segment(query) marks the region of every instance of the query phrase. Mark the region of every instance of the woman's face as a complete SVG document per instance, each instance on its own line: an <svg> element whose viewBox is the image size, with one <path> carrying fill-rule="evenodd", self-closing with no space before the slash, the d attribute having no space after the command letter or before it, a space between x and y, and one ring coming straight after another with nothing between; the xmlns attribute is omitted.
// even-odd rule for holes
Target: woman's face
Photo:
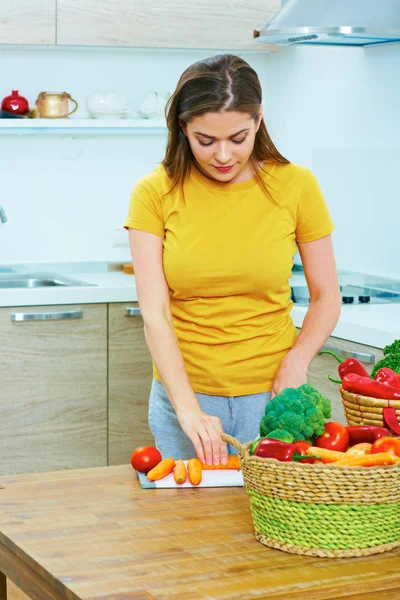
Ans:
<svg viewBox="0 0 400 600"><path fill-rule="evenodd" d="M249 161L254 145L256 132L258 131L262 117L261 110L257 122L247 113L227 111L225 112L210 112L194 118L182 128L188 140L195 160L202 173L211 179L225 183L234 183L251 178L254 174L253 168Z"/></svg>

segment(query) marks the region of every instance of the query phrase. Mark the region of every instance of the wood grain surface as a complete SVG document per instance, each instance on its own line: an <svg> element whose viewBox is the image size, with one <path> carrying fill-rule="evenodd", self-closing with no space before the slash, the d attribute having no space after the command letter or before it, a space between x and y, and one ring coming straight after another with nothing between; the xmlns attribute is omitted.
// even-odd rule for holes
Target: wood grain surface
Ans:
<svg viewBox="0 0 400 600"><path fill-rule="evenodd" d="M144 600L199 599L236 600L268 598L287 600L373 600L400 599L400 549L379 555L355 559L325 559L298 556L267 548L255 540L247 495L243 488L224 488L141 490L131 466L124 465L4 477L0 481L4 488L0 490L0 569L35 600L63 599L74 600ZM0 576L0 599L5 598L4 593Z"/></svg>
<svg viewBox="0 0 400 600"><path fill-rule="evenodd" d="M143 318L139 315L127 316L127 308L139 309L137 301L127 303L110 303L108 321L108 465L128 464L132 452L136 447L144 445L154 445L154 440L148 425L148 413L149 399L153 375L152 360L146 344L143 327Z"/></svg>
<svg viewBox="0 0 400 600"><path fill-rule="evenodd" d="M174 0L170 2L155 0L148 2L141 0L120 0L114 3L107 0L57 0L57 45L108 46L219 49L249 49L254 50L271 49L275 51L276 47L255 42L253 38L253 30L261 28L281 7L281 0L221 0L217 3L213 0Z"/></svg>
<svg viewBox="0 0 400 600"><path fill-rule="evenodd" d="M87 304L0 308L0 354L1 376L0 429L0 475L107 466L107 304ZM83 314L82 318L72 319L15 322L10 319L13 312L46 313L67 312L81 308Z"/></svg>
<svg viewBox="0 0 400 600"><path fill-rule="evenodd" d="M19 0L16 2L0 2L0 44L33 44L54 45L56 42L56 0Z"/></svg>

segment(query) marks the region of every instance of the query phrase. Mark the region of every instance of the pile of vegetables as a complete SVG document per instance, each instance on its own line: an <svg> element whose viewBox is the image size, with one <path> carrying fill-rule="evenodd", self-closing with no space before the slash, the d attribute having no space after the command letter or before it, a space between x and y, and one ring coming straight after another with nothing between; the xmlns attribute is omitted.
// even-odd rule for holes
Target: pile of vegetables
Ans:
<svg viewBox="0 0 400 600"><path fill-rule="evenodd" d="M329 377L331 381L341 384L343 390L356 394L369 397L388 400L388 406L391 400L400 400L400 340L396 340L390 345L385 347L383 351L386 356L380 361L378 361L370 375L360 361L354 358L350 358L343 360L336 354L328 350L322 350L318 354L330 354L340 363L338 368L339 380ZM400 436L400 424L398 421L395 408L389 406L383 409L383 417L385 425L396 435Z"/></svg>
<svg viewBox="0 0 400 600"><path fill-rule="evenodd" d="M284 462L314 463L319 462L341 466L362 466L366 467L384 465L400 464L400 439L392 436L386 428L374 426L352 426L346 427L340 423L332 422L327 422L322 435L316 438L312 444L306 441L285 442L267 437L262 438L254 442L250 448L250 454L263 458L272 458Z"/></svg>
<svg viewBox="0 0 400 600"><path fill-rule="evenodd" d="M331 402L310 385L306 384L296 388L285 388L267 404L265 412L260 424L260 438L253 442L249 450L250 454L263 458L275 459L283 462L314 463L335 463L342 466L374 466L400 463L400 440L394 437L387 427L367 426L345 426L339 423L326 421L331 415ZM346 377L341 370L340 375Z"/></svg>
<svg viewBox="0 0 400 600"><path fill-rule="evenodd" d="M142 446L135 449L132 454L130 461L133 468L140 473L145 473L147 477L150 481L157 481L172 473L176 484L182 484L189 480L192 485L199 485L202 480L202 472L205 470L212 470L229 469L240 470L239 456L235 455L229 455L227 464L223 465L210 465L204 464L197 458L192 458L187 461L179 460L175 460L169 457L163 459L159 451L155 448L151 446Z"/></svg>
<svg viewBox="0 0 400 600"><path fill-rule="evenodd" d="M329 463L335 466L358 466L369 467L376 466L400 464L400 439L388 436L377 439L374 443L359 443L349 447L345 452L317 448L312 446L306 451L311 454L318 451L321 461L325 463Z"/></svg>

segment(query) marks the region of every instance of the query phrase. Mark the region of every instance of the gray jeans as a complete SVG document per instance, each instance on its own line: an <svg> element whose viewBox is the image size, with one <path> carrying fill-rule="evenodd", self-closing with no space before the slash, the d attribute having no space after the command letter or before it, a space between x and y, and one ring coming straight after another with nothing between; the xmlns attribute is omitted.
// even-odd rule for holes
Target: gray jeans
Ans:
<svg viewBox="0 0 400 600"><path fill-rule="evenodd" d="M196 396L204 413L219 417L224 433L231 435L242 443L254 440L259 433L260 420L264 414L266 405L270 397L270 392L232 397L214 396L196 393ZM153 379L149 403L149 427L156 441L156 445L163 457L182 458L197 457L193 444L180 427L175 411L161 383L157 380ZM237 453L236 449L228 444L228 453L233 454Z"/></svg>

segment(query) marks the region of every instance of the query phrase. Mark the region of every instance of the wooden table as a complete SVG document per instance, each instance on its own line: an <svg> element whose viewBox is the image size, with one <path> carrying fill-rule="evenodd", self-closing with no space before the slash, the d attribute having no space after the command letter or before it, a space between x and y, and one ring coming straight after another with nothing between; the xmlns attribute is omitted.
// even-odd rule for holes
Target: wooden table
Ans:
<svg viewBox="0 0 400 600"><path fill-rule="evenodd" d="M265 547L255 540L248 499L243 488L162 489L141 490L131 466L119 466L4 477L0 480L0 541L0 600L6 599L6 577L12 580L34 600L64 599L73 600L150 600L193 599L242 600L266 598L286 600L365 600L400 599L400 549L384 554L355 559L322 559L292 555Z"/></svg>

